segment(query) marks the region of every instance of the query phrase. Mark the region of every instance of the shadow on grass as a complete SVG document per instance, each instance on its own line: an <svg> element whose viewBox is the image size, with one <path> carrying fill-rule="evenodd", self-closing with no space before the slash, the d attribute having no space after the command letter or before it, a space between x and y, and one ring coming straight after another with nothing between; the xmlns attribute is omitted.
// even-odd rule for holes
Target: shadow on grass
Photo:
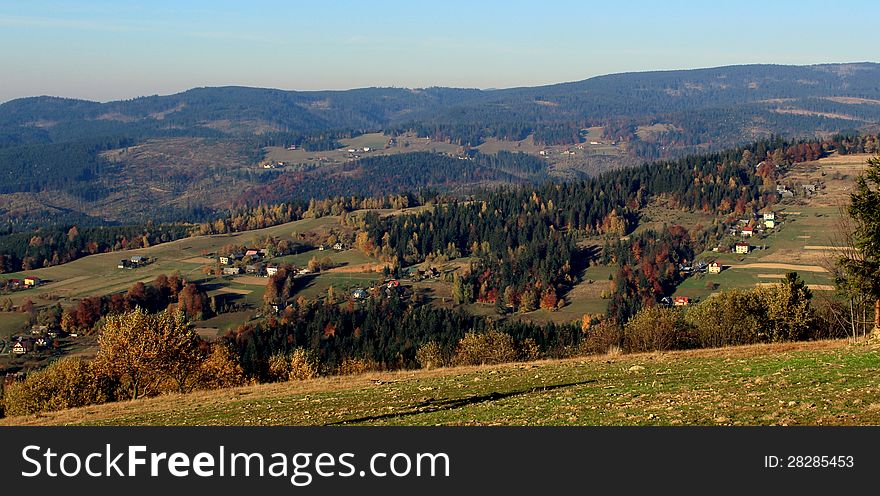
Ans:
<svg viewBox="0 0 880 496"><path fill-rule="evenodd" d="M440 400L430 399L413 406L408 410L391 413L349 419L328 423L323 425L340 425L411 416L442 411L447 411L483 403L540 392L544 392L595 383L595 379L584 381L536 387L521 390L502 393L496 392L480 395L474 395L456 399Z"/></svg>

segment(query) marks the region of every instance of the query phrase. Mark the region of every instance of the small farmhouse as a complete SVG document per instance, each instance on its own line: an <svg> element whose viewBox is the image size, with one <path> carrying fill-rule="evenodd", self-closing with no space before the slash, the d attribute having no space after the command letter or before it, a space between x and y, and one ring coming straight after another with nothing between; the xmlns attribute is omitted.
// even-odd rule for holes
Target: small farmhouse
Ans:
<svg viewBox="0 0 880 496"><path fill-rule="evenodd" d="M276 275L278 271L278 267L276 266L266 266L265 271L267 276L272 276Z"/></svg>
<svg viewBox="0 0 880 496"><path fill-rule="evenodd" d="M747 243L736 243L735 248L735 252L738 254L748 254L750 250L750 245Z"/></svg>
<svg viewBox="0 0 880 496"><path fill-rule="evenodd" d="M132 256L130 259L131 264L136 267L145 264L147 260L145 257L141 256Z"/></svg>
<svg viewBox="0 0 880 496"><path fill-rule="evenodd" d="M28 353L33 350L33 341L27 339L23 339L15 343L12 347L12 353L16 355L23 355Z"/></svg>
<svg viewBox="0 0 880 496"><path fill-rule="evenodd" d="M673 298L673 305L676 306L688 306L690 302L690 301L689 297L679 296L677 296Z"/></svg>
<svg viewBox="0 0 880 496"><path fill-rule="evenodd" d="M242 259L244 255L240 253L232 253L234 254L221 255L219 258L220 263L224 265L229 265L234 263L237 261Z"/></svg>
<svg viewBox="0 0 880 496"><path fill-rule="evenodd" d="M708 273L713 274L719 274L722 270L722 265L716 261L715 261L708 265Z"/></svg>
<svg viewBox="0 0 880 496"><path fill-rule="evenodd" d="M340 251L344 249L344 245L340 242L338 242L333 245L333 249L337 251Z"/></svg>
<svg viewBox="0 0 880 496"><path fill-rule="evenodd" d="M237 275L241 273L241 268L237 267L224 267L223 270L223 275Z"/></svg>
<svg viewBox="0 0 880 496"><path fill-rule="evenodd" d="M750 237L754 235L754 230L752 227L748 226L747 227L743 227L741 231L742 236L746 237Z"/></svg>
<svg viewBox="0 0 880 496"><path fill-rule="evenodd" d="M32 277L25 277L23 281L23 285L27 288L31 288L37 286L41 283L41 279L40 278L31 276Z"/></svg>

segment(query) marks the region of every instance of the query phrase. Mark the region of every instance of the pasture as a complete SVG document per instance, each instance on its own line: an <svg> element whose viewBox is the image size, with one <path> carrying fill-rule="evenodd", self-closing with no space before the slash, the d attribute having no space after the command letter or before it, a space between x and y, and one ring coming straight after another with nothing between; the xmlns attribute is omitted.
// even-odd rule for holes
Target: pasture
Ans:
<svg viewBox="0 0 880 496"><path fill-rule="evenodd" d="M563 360L485 366L374 373L352 376L339 376L152 398L0 420L1 425L480 425L874 425L880 423L880 389L874 379L880 367L880 352L877 345L854 345L844 340L758 345L662 353L590 356Z"/></svg>

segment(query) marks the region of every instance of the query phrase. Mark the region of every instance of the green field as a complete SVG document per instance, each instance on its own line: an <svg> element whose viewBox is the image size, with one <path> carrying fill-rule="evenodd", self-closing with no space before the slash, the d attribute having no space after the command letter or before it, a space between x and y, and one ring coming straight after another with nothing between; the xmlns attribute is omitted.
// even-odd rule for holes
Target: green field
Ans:
<svg viewBox="0 0 880 496"><path fill-rule="evenodd" d="M344 424L377 425L838 425L843 424L872 425L880 424L880 388L875 379L880 368L879 345L851 345L846 341L821 341L680 352L608 356L492 366L381 373L263 385L95 406L31 417L0 420L0 424L189 425L321 425Z"/></svg>
<svg viewBox="0 0 880 496"><path fill-rule="evenodd" d="M325 217L317 219L307 219L262 229L226 235L196 236L158 245L148 248L91 255L66 264L17 273L3 274L8 278L21 278L28 274L42 278L47 283L36 288L12 293L10 297L16 305L28 297L38 304L40 295L52 294L61 297L63 301L71 301L87 296L108 294L125 290L137 281L150 282L158 275L179 272L185 279L202 282L208 278L200 271L205 264L204 255L214 253L223 246L229 244L251 245L260 236L273 236L290 239L294 234L338 224L338 217ZM146 266L135 269L117 269L119 259L131 257L135 255L147 256L153 261Z"/></svg>
<svg viewBox="0 0 880 496"><path fill-rule="evenodd" d="M8 339L11 335L15 334L23 329L27 325L28 317L26 314L18 312L0 312L0 340Z"/></svg>
<svg viewBox="0 0 880 496"><path fill-rule="evenodd" d="M281 162L289 164L323 165L343 163L351 159L349 149L357 150L355 154L364 157L416 152L456 153L461 147L449 143L435 141L408 135L398 137L396 146L385 148L390 137L380 133L369 133L351 138L338 140L343 146L338 149L325 151L307 151L301 148L296 150L290 150L280 147L266 147L265 152L266 160L273 162ZM369 147L371 152L363 152L363 147Z"/></svg>

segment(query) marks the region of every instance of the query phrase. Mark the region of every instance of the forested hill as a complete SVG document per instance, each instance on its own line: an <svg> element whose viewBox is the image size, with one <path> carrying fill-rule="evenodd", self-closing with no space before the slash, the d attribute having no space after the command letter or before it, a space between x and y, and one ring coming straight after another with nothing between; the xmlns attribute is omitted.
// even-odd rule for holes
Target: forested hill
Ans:
<svg viewBox="0 0 880 496"><path fill-rule="evenodd" d="M113 135L133 138L163 136L243 136L275 131L305 133L335 130L415 130L463 144L475 144L489 136L520 139L533 132L539 141L550 143L574 141L581 126L603 125L610 139L636 140L635 125L668 124L666 140L672 145L727 144L770 133L799 134L861 128L880 122L880 64L860 63L805 66L751 65L692 70L614 74L570 83L506 90L369 88L344 91L301 92L239 87L199 88L168 96L155 96L105 103L50 97L21 98L0 105L0 146L53 142Z"/></svg>

